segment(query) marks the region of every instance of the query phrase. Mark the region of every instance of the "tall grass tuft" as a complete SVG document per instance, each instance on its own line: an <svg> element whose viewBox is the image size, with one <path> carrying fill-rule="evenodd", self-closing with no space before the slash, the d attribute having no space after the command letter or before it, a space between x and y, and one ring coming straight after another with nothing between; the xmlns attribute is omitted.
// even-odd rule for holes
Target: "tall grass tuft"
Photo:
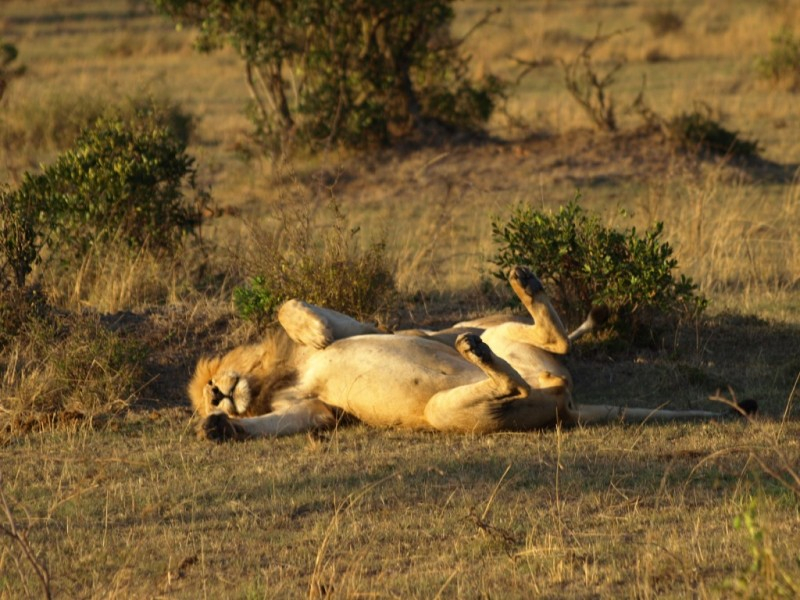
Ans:
<svg viewBox="0 0 800 600"><path fill-rule="evenodd" d="M207 257L202 255L203 249L198 245L187 245L174 257L166 256L161 252L155 252L146 244L139 248L132 248L115 240L109 243L100 244L90 249L79 264L74 265L68 270L52 269L39 272L40 285L53 305L72 310L80 310L88 306L103 313L112 313L123 310L139 310L145 307L175 303L194 292L207 265Z"/></svg>
<svg viewBox="0 0 800 600"><path fill-rule="evenodd" d="M240 316L258 321L269 320L282 302L293 297L340 311L359 319L382 318L391 307L396 293L396 287L383 240L361 246L358 228L349 228L346 217L332 195L327 202L327 218L318 218L314 202L309 200L307 190L296 184L267 227L251 227L244 255L246 283L235 290L234 301Z"/></svg>
<svg viewBox="0 0 800 600"><path fill-rule="evenodd" d="M756 71L760 78L769 81L774 85L785 84L789 89L796 90L800 84L800 37L795 37L792 31L788 28L784 28L772 38L772 47L768 54L757 59L755 65Z"/></svg>
<svg viewBox="0 0 800 600"><path fill-rule="evenodd" d="M143 362L145 354L142 346L103 326L98 316L89 314L64 316L53 313L42 318L31 319L19 335L0 354L5 372L0 383L0 441L7 441L11 438L28 432L63 426L93 426L124 410L135 400L137 391L142 387L144 375Z"/></svg>
<svg viewBox="0 0 800 600"><path fill-rule="evenodd" d="M704 292L719 297L734 292L760 296L796 290L800 284L800 244L795 233L800 225L800 182L796 180L786 187L784 199L767 197L768 190L757 191L740 178L732 178L724 165L717 165L693 174L682 169L653 184L643 203L644 213L652 218L670 215L666 234L672 242L686 272L691 273ZM753 205L769 204L770 210L753 211Z"/></svg>

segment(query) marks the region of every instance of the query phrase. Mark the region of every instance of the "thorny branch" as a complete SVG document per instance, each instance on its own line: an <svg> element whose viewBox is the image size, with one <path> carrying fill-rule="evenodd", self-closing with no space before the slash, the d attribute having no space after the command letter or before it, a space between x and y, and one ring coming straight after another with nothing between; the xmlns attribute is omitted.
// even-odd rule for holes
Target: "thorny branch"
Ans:
<svg viewBox="0 0 800 600"><path fill-rule="evenodd" d="M3 480L2 473L0 473L0 505L5 516L6 524L0 524L0 532L10 538L21 550L27 560L33 568L43 587L45 597L49 600L52 596L49 571L44 563L36 554L27 538L26 532L18 529L15 522L3 490Z"/></svg>

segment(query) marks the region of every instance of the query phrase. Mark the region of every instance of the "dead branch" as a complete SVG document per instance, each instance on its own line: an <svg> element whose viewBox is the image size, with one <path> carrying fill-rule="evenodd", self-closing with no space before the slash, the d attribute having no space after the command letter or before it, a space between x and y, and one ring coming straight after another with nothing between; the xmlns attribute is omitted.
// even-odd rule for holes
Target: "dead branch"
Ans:
<svg viewBox="0 0 800 600"><path fill-rule="evenodd" d="M18 546L33 569L42 584L45 597L49 600L52 596L50 579L50 575L46 565L42 559L38 557L31 545L27 537L26 532L21 530L17 527L3 490L3 480L2 473L0 473L0 505L5 516L6 524L0 524L0 532L8 537ZM28 520L30 517L25 510Z"/></svg>

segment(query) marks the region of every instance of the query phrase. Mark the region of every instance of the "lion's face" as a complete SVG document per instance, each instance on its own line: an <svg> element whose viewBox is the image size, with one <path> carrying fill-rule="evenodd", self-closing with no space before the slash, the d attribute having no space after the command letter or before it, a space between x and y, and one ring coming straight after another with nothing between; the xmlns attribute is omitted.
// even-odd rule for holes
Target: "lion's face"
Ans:
<svg viewBox="0 0 800 600"><path fill-rule="evenodd" d="M225 371L214 375L205 385L203 389L203 397L208 414L218 411L221 411L229 415L240 415L246 412L250 405L252 398L251 388L246 378L233 371Z"/></svg>

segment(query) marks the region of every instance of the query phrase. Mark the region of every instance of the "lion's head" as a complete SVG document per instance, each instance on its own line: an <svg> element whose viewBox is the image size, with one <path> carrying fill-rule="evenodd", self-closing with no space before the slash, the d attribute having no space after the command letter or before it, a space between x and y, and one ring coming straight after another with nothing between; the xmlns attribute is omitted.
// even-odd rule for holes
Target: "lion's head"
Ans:
<svg viewBox="0 0 800 600"><path fill-rule="evenodd" d="M296 371L293 364L293 343L280 329L268 333L262 343L237 347L221 357L199 359L188 390L193 407L201 418L217 412L223 412L231 416L253 416L271 412L274 397L277 392L294 384L296 380Z"/></svg>
<svg viewBox="0 0 800 600"><path fill-rule="evenodd" d="M221 411L229 415L242 415L247 413L252 400L251 387L247 378L231 370L213 372L202 389L202 409L198 408L199 412L207 414L217 411Z"/></svg>
<svg viewBox="0 0 800 600"><path fill-rule="evenodd" d="M201 418L220 411L233 416L241 415L246 413L252 401L252 390L246 375L236 370L236 365L228 364L225 356L215 358L201 358L198 362L193 376L188 387L188 392L193 406Z"/></svg>

